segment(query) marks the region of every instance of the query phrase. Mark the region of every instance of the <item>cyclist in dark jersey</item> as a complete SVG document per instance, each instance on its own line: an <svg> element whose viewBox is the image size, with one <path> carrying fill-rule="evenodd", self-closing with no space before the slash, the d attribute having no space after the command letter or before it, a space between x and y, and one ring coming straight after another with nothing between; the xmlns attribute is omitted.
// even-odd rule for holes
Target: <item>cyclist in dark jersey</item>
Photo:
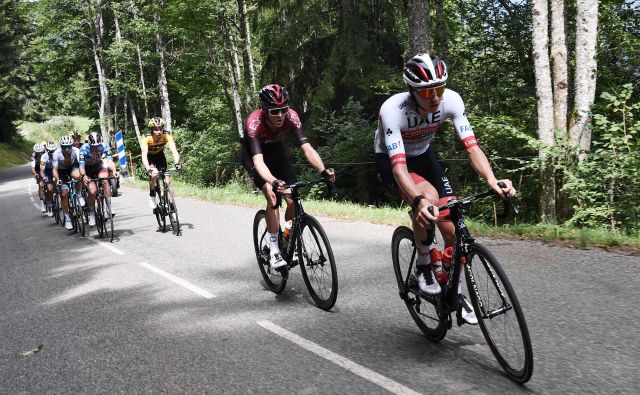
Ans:
<svg viewBox="0 0 640 395"><path fill-rule="evenodd" d="M274 269L283 266L287 263L282 259L277 240L279 225L279 210L272 208L276 202L276 197L274 191L285 192L284 185L296 182L295 174L281 139L291 132L295 135L308 162L329 182L335 182L335 173L333 169L325 167L319 155L307 140L299 117L296 111L288 107L288 94L285 88L276 84L266 85L261 89L259 95L261 107L250 114L245 124L244 133L241 137L242 147L242 164L249 173L256 187L262 191L267 201L266 215L267 229L270 234L270 264ZM285 214L285 220L291 220L293 216L293 210L292 201L285 196L287 207Z"/></svg>

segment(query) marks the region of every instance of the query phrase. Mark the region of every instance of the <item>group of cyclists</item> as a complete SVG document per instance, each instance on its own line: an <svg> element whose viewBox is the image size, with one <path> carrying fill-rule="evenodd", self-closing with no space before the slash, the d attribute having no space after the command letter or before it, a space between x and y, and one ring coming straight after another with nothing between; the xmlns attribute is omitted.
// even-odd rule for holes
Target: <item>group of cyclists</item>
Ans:
<svg viewBox="0 0 640 395"><path fill-rule="evenodd" d="M443 235L445 250L452 249L455 241L454 224L446 221L448 212L438 212L438 205L455 198L455 193L440 164L431 142L434 135L447 119L451 119L474 169L500 197L514 197L516 192L510 180L497 180L486 157L479 145L467 117L463 101L458 93L446 87L448 73L446 64L434 53L416 55L406 62L402 77L408 90L391 96L381 105L374 140L376 168L383 183L395 190L400 198L411 205L413 211L412 222L418 253L415 272L420 290L431 295L441 293L441 285L448 277L443 262L443 254L431 246L435 235L434 222ZM285 87L272 83L262 88L259 94L261 107L248 116L241 139L243 167L247 170L255 185L265 195L267 230L270 235L270 264L273 270L285 265L278 246L279 215L275 193L285 193L285 186L297 181L282 141L285 135L293 133L310 165L328 182L335 182L336 176L334 169L324 167L323 161L307 139L298 114L288 106L289 96ZM458 303L463 320L469 324L478 324L474 310L459 286ZM292 201L285 195L286 207L284 218L288 222L293 216ZM504 182L505 188L499 188L498 182Z"/></svg>
<svg viewBox="0 0 640 395"><path fill-rule="evenodd" d="M421 291L433 295L441 292L440 282L446 281L448 268L443 265L443 253L431 247L435 231L433 224L437 225L444 239L445 251L454 245L455 237L453 223L447 221L447 212L438 212L438 205L455 198L455 193L440 164L431 142L435 134L447 119L451 120L474 169L500 197L514 197L516 192L509 179L497 180L485 155L479 146L467 117L463 101L458 93L446 87L448 73L446 64L434 54L416 54L406 62L402 77L408 90L390 97L381 105L374 140L376 168L383 183L395 190L399 197L413 207L412 225L416 242L417 256L415 274ZM241 138L241 163L265 198L267 230L270 237L270 265L274 270L286 265L279 248L278 239L280 213L276 203L276 193L283 193L287 207L284 214L285 222L293 218L292 200L286 196L286 185L297 181L283 142L284 137L291 133L295 136L307 161L328 182L333 183L336 179L335 171L325 166L320 156L307 139L298 113L289 106L289 96L286 87L271 83L259 91L260 107L248 115ZM111 193L105 178L117 174L108 145L102 142L101 133L91 132L86 143L81 145L78 133L60 138L59 146L54 142L34 145L32 171L40 187L39 194L42 204L42 211L51 216L51 202L54 185L59 185L67 230L71 226L68 216L68 205L65 183L68 179L83 180L78 185L87 190L90 227L95 225L94 209L96 190L95 179L103 179L106 198L110 199ZM167 168L164 146L170 147L176 169L181 169L180 156L170 133L165 130L165 121L157 117L148 121L149 131L140 141L143 165L149 176L149 207L156 209L155 188L158 170ZM471 305L460 288L458 296L462 319L468 324L477 324L477 319ZM503 182L506 188L499 188L498 182Z"/></svg>

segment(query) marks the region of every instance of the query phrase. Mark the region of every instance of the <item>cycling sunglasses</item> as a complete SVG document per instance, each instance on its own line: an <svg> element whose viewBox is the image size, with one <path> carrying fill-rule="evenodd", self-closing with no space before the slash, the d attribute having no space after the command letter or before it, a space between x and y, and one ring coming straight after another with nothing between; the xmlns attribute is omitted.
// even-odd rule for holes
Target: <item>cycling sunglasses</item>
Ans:
<svg viewBox="0 0 640 395"><path fill-rule="evenodd" d="M444 85L439 87L431 88L417 89L415 90L417 94L421 97L425 99L428 99L435 95L442 97L446 87Z"/></svg>
<svg viewBox="0 0 640 395"><path fill-rule="evenodd" d="M288 106L284 106L286 107L272 108L271 108L267 110L269 115L273 116L277 116L279 115L287 112L289 108Z"/></svg>
<svg viewBox="0 0 640 395"><path fill-rule="evenodd" d="M72 145L62 145L61 148L61 150L66 151L68 151L72 149Z"/></svg>

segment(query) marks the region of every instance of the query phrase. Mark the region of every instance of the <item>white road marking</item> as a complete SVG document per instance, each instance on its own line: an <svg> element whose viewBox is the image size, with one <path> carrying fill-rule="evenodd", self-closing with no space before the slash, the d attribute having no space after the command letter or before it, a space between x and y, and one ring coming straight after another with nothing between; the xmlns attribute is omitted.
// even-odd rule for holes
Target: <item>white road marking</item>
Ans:
<svg viewBox="0 0 640 395"><path fill-rule="evenodd" d="M138 264L143 267L183 287L207 299L215 298L216 296L186 281L175 276L145 262L139 262Z"/></svg>
<svg viewBox="0 0 640 395"><path fill-rule="evenodd" d="M86 239L103 247L117 254L118 255L125 255L126 253L113 246L109 243L108 243L90 238L86 238Z"/></svg>
<svg viewBox="0 0 640 395"><path fill-rule="evenodd" d="M375 372L320 346L268 321L258 321L257 324L270 331L331 362L391 392L395 394L419 394L419 393L405 386Z"/></svg>

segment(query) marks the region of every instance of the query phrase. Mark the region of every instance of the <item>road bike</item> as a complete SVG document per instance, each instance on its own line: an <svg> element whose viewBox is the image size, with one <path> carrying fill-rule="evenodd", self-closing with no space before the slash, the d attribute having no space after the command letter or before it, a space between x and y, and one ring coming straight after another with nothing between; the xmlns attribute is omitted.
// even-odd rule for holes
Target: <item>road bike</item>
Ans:
<svg viewBox="0 0 640 395"><path fill-rule="evenodd" d="M60 224L64 225L61 213L62 210L61 205L60 194L57 186L54 182L53 187L53 195L51 204L51 208L55 222L56 224Z"/></svg>
<svg viewBox="0 0 640 395"><path fill-rule="evenodd" d="M102 181L105 180L109 181L116 177L110 176L103 178L93 178L90 180L96 183L97 190L95 204L95 210L96 226L100 237L105 238L112 242L114 235L114 220L110 203L106 198Z"/></svg>
<svg viewBox="0 0 640 395"><path fill-rule="evenodd" d="M293 200L294 212L290 234L286 240L280 228L278 241L282 257L287 264L277 269L271 269L270 264L270 236L267 230L266 217L266 210L259 210L255 216L253 226L253 234L254 246L259 269L267 286L273 293L278 294L284 290L291 269L299 264L305 285L316 306L324 310L330 310L335 304L338 292L338 280L336 266L331 246L328 237L319 222L312 216L304 212L299 191L300 188L320 183L325 183L333 194L333 184L327 182L323 179L309 181L303 181L284 186L292 192L284 194ZM278 200L274 208L279 207L281 202L281 194L277 194Z"/></svg>
<svg viewBox="0 0 640 395"><path fill-rule="evenodd" d="M416 253L413 230L405 226L397 227L392 238L392 259L400 296L405 303L414 321L428 339L436 342L444 338L447 332L452 326L451 315L456 312L458 326L463 323L458 304L458 283L463 269L466 276L466 284L474 310L484 337L497 361L511 379L519 383L525 383L530 379L533 371L533 353L528 329L523 312L514 290L499 262L489 250L472 237L464 222L462 211L478 200L496 194L492 189L460 200L451 200L439 207L439 210L450 210L449 218L454 224L456 238L452 263L447 283L443 285L441 293L434 295L430 295L420 291L414 272ZM517 214L517 209L506 197L503 217L510 213ZM503 189L505 184L499 184Z"/></svg>
<svg viewBox="0 0 640 395"><path fill-rule="evenodd" d="M157 206L153 211L156 217L158 225L163 233L166 229L166 217L169 217L171 227L173 232L176 236L180 235L180 225L177 206L174 193L166 180L166 176L170 175L170 172L178 171L180 170L175 170L159 169L159 174L155 189L158 200Z"/></svg>
<svg viewBox="0 0 640 395"><path fill-rule="evenodd" d="M82 236L86 236L85 224L85 220L84 207L80 203L80 195L77 188L77 183L82 181L76 180L72 178L66 183L69 187L69 192L68 196L69 206L69 214L72 221L74 233L80 232Z"/></svg>

